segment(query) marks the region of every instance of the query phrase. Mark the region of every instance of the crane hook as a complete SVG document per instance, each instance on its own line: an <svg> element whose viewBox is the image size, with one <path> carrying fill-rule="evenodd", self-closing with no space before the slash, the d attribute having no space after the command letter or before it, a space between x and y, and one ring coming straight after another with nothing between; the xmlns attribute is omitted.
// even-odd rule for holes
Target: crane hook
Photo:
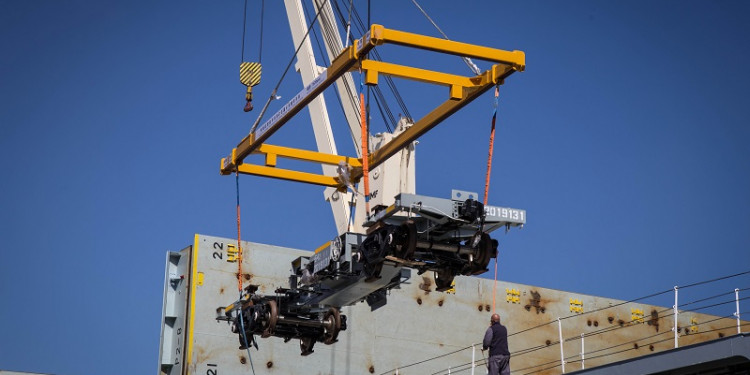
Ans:
<svg viewBox="0 0 750 375"><path fill-rule="evenodd" d="M262 69L260 63L252 62L242 62L240 65L240 82L247 87L246 95L245 96L246 104L244 108L244 112L248 112L253 109L252 100L252 87L258 85L260 82Z"/></svg>

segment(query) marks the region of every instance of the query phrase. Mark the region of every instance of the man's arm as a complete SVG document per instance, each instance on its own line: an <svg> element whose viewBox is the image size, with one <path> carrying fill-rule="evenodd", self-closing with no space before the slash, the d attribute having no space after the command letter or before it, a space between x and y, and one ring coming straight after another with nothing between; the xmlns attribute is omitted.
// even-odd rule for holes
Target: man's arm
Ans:
<svg viewBox="0 0 750 375"><path fill-rule="evenodd" d="M486 350L490 345L492 341L493 335L493 333L491 327L487 329L483 340L483 350Z"/></svg>

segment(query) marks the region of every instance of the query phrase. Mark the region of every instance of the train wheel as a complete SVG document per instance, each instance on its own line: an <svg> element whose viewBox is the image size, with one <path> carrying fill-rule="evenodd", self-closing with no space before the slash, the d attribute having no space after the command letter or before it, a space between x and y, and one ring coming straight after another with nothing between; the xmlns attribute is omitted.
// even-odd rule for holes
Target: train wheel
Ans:
<svg viewBox="0 0 750 375"><path fill-rule="evenodd" d="M339 333L341 329L341 322L340 313L338 309L334 308L330 308L326 314L324 319L326 323L323 342L327 345L330 345L336 342Z"/></svg>
<svg viewBox="0 0 750 375"><path fill-rule="evenodd" d="M495 254L495 248L493 245L494 240L486 233L482 233L480 241L477 247L477 253L473 260L472 265L472 270L474 274L482 273L486 270L491 258L493 258Z"/></svg>
<svg viewBox="0 0 750 375"><path fill-rule="evenodd" d="M300 344L301 354L302 356L306 356L312 353L313 353L313 347L315 343L315 338L311 337L301 337L300 340Z"/></svg>
<svg viewBox="0 0 750 375"><path fill-rule="evenodd" d="M266 338L271 336L274 333L276 324L278 320L278 310L276 302L272 300L267 302L268 310L265 317L266 321L265 325L264 330L261 335L262 338Z"/></svg>
<svg viewBox="0 0 750 375"><path fill-rule="evenodd" d="M371 282L376 280L380 278L381 273L383 265L383 261L378 261L374 263L364 263L364 272L366 277L365 282Z"/></svg>
<svg viewBox="0 0 750 375"><path fill-rule="evenodd" d="M451 288L451 285L453 281L455 276L452 270L448 268L444 268L434 272L434 277L437 291L444 291Z"/></svg>
<svg viewBox="0 0 750 375"><path fill-rule="evenodd" d="M396 250L394 253L397 257L408 260L412 258L416 249L417 233L416 226L413 221L409 220L399 226L397 233L398 233L398 243L396 246Z"/></svg>

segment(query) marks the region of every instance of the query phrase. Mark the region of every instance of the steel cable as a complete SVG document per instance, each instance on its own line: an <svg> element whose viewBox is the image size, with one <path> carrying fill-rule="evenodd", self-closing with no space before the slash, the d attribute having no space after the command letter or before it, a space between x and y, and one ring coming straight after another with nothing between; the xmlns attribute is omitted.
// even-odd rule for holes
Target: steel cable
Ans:
<svg viewBox="0 0 750 375"><path fill-rule="evenodd" d="M607 347L583 353L584 355L588 355L605 351L629 344L636 344L641 341L646 340L666 334L672 334L671 330L621 343ZM512 357L516 357L549 347L553 347L560 344L559 340L546 345L541 345L516 351L512 353ZM587 359L594 359L616 354L661 342L673 340L671 336L670 338L648 343L631 348L611 353L607 353L589 358ZM513 371L523 371L555 363L555 366L533 371L527 374L535 373L559 366L560 359L519 369ZM714 322L719 320L732 318L735 315L726 315L696 324L698 326ZM455 366L450 368L452 373L465 371L464 367L472 363L471 362ZM565 357L566 363L573 363L580 362L580 360L574 360L568 361L568 359L579 357L581 353ZM705 333L729 329L737 326L728 326L711 330L700 332ZM572 338L564 339L563 342L573 341L575 338L580 339L580 335ZM446 369L433 373L433 375L445 373ZM487 362L486 361L475 361L474 363L478 365ZM744 323L739 326L750 325L750 323ZM623 328L622 325L614 328L617 329ZM690 334L684 334L679 336L685 336Z"/></svg>
<svg viewBox="0 0 750 375"><path fill-rule="evenodd" d="M671 334L673 331L666 331L654 335L648 336L611 346L583 353L584 355L588 355L616 348L617 347L629 344L637 344L632 347L627 349L621 350L615 352L607 353L591 357L587 357L587 359L596 359L632 350L636 350L641 347L649 346L659 343L673 340L672 337L639 345L637 345L638 342L659 336L665 334ZM728 326L700 332L701 333L707 333L735 328L736 324L731 326ZM697 324L700 325L710 323L718 320L731 318L734 315L728 315ZM521 371L552 363L559 363L560 359L555 361L520 369L515 371ZM569 359L579 357L580 355L573 355L565 358L566 363L574 363L582 361L580 360L566 361ZM527 373L530 374L542 371L547 369L542 369ZM745 326L750 325L750 323L744 323L739 326ZM682 337L687 335L685 334L679 336Z"/></svg>
<svg viewBox="0 0 750 375"><path fill-rule="evenodd" d="M259 65L262 61L263 40L264 26L264 18L265 14L264 10L265 6L265 0L262 0L261 3L260 29L260 35L258 59Z"/></svg>
<svg viewBox="0 0 750 375"><path fill-rule="evenodd" d="M255 130L260 122L268 107L271 101L275 99L277 91L279 88L295 59L300 50L308 36L314 25L317 21L320 15L320 11L318 11L315 17L312 22L309 26L302 40L301 40L278 82L272 91L263 108L261 112L251 128L250 133L254 133ZM323 7L328 1L329 0L324 0Z"/></svg>
<svg viewBox="0 0 750 375"><path fill-rule="evenodd" d="M582 314L572 315L566 317L560 318L562 320L577 317L596 312L605 310L623 305L668 293L673 292L674 289L669 289L664 291L651 294L602 308L589 311ZM603 328L597 331L584 334L584 337L589 337L623 328L634 326L633 322L639 322L641 319L633 319L626 324ZM750 273L749 271L739 273L722 277L690 284L678 288L683 289L743 275ZM399 367L399 369L413 366L444 357L480 344L482 343L468 346L462 349L403 366ZM530 353L560 343L557 341L548 345L541 345L520 350L511 354L514 356L518 356ZM507 335L510 337L530 331L557 322L553 320ZM724 293L717 295L689 302L682 306L685 306L719 297L730 293ZM704 306L691 310L682 310L685 312L690 312L719 305L735 302L735 300ZM671 330L647 337L638 340L642 340L672 332ZM722 317L698 324L699 325L734 316L734 314L726 317ZM580 336L575 336L567 339L563 339L563 342L568 342L576 339L580 339ZM660 319L669 317L674 315L673 313L659 317ZM391 373L397 369L394 369L390 371L382 373L381 375ZM669 308L660 311L665 312L673 309ZM750 299L750 297L745 297L738 300ZM740 326L750 325L749 322ZM741 290L746 290L750 288L742 288ZM671 338L661 341L671 340ZM732 327L724 328L723 329L733 328ZM622 345L623 344L619 344L614 347Z"/></svg>
<svg viewBox="0 0 750 375"><path fill-rule="evenodd" d="M388 131L392 133L392 128L388 123L389 119L395 128L395 121L392 113L389 108L381 90L376 85L376 95L375 100L381 116ZM330 47L338 43L333 35L331 35L332 31L325 28L321 28L321 36ZM324 51L317 36L317 33L313 33L320 54L323 58L327 66L330 66L330 61L327 55ZM357 107L357 98L353 95L349 86L344 84L344 87L348 94L354 110L359 111ZM343 101L337 90L333 90L343 113L344 111L345 113ZM307 6L303 3L305 15L309 23L309 18ZM384 112L383 106L386 108Z"/></svg>
<svg viewBox="0 0 750 375"><path fill-rule="evenodd" d="M680 304L679 306L682 307L691 305L695 303L702 302L712 299L727 295L734 294L734 290L730 292L724 293L701 299L689 302L684 304Z"/></svg>
<svg viewBox="0 0 750 375"><path fill-rule="evenodd" d="M391 76L387 75L384 75L385 81L392 93L397 103L405 116L411 121L412 117L404 101ZM364 25L364 24L357 11L356 7L352 7L352 11L356 21L354 26L357 27L360 34L364 34L367 30ZM383 61L377 49L372 49L369 54L377 61ZM343 15L336 1L334 2L334 6L342 22L345 20ZM353 41L354 37L350 35L351 41Z"/></svg>
<svg viewBox="0 0 750 375"><path fill-rule="evenodd" d="M375 86L374 90L376 94L375 100L387 130L392 133L392 126L395 128L396 122L392 113L379 86ZM326 28L321 28L321 34L328 46L333 46L338 44L338 42L333 34L333 30ZM348 92L350 91L347 85L346 87ZM388 124L390 120L391 125ZM320 54L323 54L322 50Z"/></svg>
<svg viewBox="0 0 750 375"><path fill-rule="evenodd" d="M381 373L380 375L384 375L392 373L395 371L410 367L431 361L437 359L450 355L457 353L472 347L473 345L469 345L471 346L464 347L453 351L448 353L443 354L430 358L416 362L403 366Z"/></svg>
<svg viewBox="0 0 750 375"><path fill-rule="evenodd" d="M239 300L242 301L243 279L242 267L243 257L243 252L241 244L241 228L240 201L239 178L239 172L235 170L236 200L237 230L237 254L238 272L237 276L238 280L238 286ZM247 335L244 328L244 320L242 316L242 306L240 303L240 307L238 310L238 318L240 322L240 329L241 327L243 341L247 350L249 363L250 362L252 373L255 374L254 367L247 339Z"/></svg>
<svg viewBox="0 0 750 375"><path fill-rule="evenodd" d="M358 97L354 95L354 94L349 86L345 84L344 87L350 103L352 107L352 111L355 113L359 113L358 101ZM338 91L339 90L333 90L342 111L343 113L347 112L345 110L343 101ZM327 54L325 54L318 40L316 34L316 40L318 47L319 52L324 58L327 63L326 65L330 65L330 60L327 59ZM352 139L356 139L357 135L349 128ZM333 4L337 5L335 1ZM358 149L357 152L361 152ZM309 16L308 19L309 22Z"/></svg>
<svg viewBox="0 0 750 375"><path fill-rule="evenodd" d="M721 277L709 280L694 283L683 286L677 287L680 289L688 288L691 287L705 284L713 282L727 279L747 274L750 274L750 270L748 271L747 271L731 275Z"/></svg>
<svg viewBox="0 0 750 375"><path fill-rule="evenodd" d="M247 0L244 1L243 21L243 25L241 43L241 58L240 62L244 62L244 55L245 41L246 31L247 9Z"/></svg>
<svg viewBox="0 0 750 375"><path fill-rule="evenodd" d="M436 23L427 13L417 2L416 0L411 0L414 4L420 11L432 24L440 33L446 40L450 40L448 37ZM475 75L481 74L480 69L473 62L470 58L466 57L461 57L464 62Z"/></svg>

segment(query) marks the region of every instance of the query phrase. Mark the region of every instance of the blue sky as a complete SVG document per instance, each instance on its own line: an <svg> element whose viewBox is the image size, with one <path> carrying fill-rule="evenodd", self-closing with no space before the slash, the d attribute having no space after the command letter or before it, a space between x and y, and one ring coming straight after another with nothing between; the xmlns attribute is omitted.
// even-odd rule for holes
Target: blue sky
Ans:
<svg viewBox="0 0 750 375"><path fill-rule="evenodd" d="M156 370L165 252L190 245L194 233L235 237L234 178L218 175L219 160L245 135L258 112L242 113L244 89L237 81L243 2L61 1L0 1L0 164L1 168L0 225L3 242L0 283L0 368L67 375L148 373ZM750 30L746 20L750 4L739 1L518 2L496 1L425 1L421 3L452 39L527 53L527 72L513 75L502 87L490 202L528 210L528 224L523 230L499 235L501 246L500 279L509 281L627 300L685 284L750 270L750 71ZM312 250L335 235L334 221L318 187L246 177L240 178L244 240ZM492 99L488 93L420 139L417 151L417 193L447 198L453 188L482 191ZM255 90L259 108L294 52L283 6L270 0L266 6L262 82ZM436 32L410 1L373 1L372 21L393 28L436 36ZM445 90L397 81L411 113L419 117L445 96ZM429 65L468 75L462 61L384 48L381 53L387 59L418 66ZM306 112L271 139L274 144L315 148ZM250 0L246 60L258 59L258 1ZM287 100L301 88L299 76L292 72L278 91ZM716 285L716 293L750 286L750 277ZM339 148L351 154L347 138L338 136ZM334 97L328 94L330 112L337 112ZM385 129L375 114L374 132ZM354 1L364 16L366 1Z"/></svg>

